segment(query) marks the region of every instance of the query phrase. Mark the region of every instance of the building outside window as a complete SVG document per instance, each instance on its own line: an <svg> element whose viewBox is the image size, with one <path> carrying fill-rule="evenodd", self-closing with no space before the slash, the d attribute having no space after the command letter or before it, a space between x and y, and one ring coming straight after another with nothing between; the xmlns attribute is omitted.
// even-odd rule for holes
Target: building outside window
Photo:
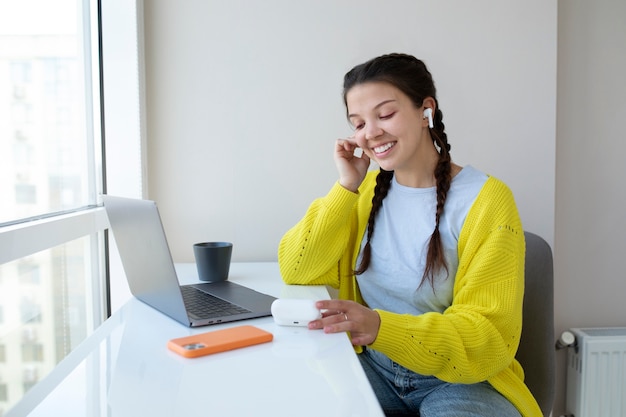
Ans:
<svg viewBox="0 0 626 417"><path fill-rule="evenodd" d="M90 220L103 217L102 210L97 207L98 196L103 190L100 114L100 72L98 30L98 2L94 0L23 0L0 2L0 346L0 417L17 402L83 340L107 316L102 304L104 295L103 223Z"/></svg>

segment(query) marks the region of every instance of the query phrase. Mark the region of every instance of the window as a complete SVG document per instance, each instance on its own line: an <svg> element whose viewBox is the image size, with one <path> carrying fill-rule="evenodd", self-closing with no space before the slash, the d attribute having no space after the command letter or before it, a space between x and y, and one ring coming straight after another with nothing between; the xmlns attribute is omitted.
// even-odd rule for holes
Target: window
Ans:
<svg viewBox="0 0 626 417"><path fill-rule="evenodd" d="M24 343L22 346L22 362L43 362L43 355L44 353L43 344L39 343Z"/></svg>
<svg viewBox="0 0 626 417"><path fill-rule="evenodd" d="M1 383L0 381L0 402L3 402L7 401L8 397L7 392L7 386L5 383Z"/></svg>
<svg viewBox="0 0 626 417"><path fill-rule="evenodd" d="M3 200L0 209L0 410L9 410L105 319L104 231L107 227L106 216L98 204L98 195L103 192L103 174L100 81L99 5L97 0L26 0L0 3L0 194Z"/></svg>
<svg viewBox="0 0 626 417"><path fill-rule="evenodd" d="M3 158L0 191L4 197L0 212L0 223L83 207L94 203L98 186L94 126L98 119L99 97L94 96L94 68L99 68L98 53L92 54L92 42L97 40L89 19L84 19L91 6L89 1L61 0L29 0L17 2L3 2L0 6L0 107L4 122L0 124L0 153L14 158Z"/></svg>

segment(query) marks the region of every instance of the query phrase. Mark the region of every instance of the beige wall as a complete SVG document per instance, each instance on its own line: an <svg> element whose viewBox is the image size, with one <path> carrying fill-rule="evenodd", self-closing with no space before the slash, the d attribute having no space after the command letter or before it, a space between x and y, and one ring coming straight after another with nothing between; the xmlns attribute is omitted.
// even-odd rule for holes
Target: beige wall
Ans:
<svg viewBox="0 0 626 417"><path fill-rule="evenodd" d="M434 75L454 160L462 165L470 164L504 180L513 189L526 228L554 242L554 219L556 91L556 1L537 0L502 2L491 0L433 2L409 0L329 0L307 1L277 0L252 1L246 0L157 0L144 2L149 197L158 201L175 261L192 261L192 243L204 240L228 240L234 242L233 260L275 260L279 239L302 215L312 200L326 193L338 176L331 157L334 139L351 134L341 99L342 75L354 65L379 54L397 51L413 53L426 61Z"/></svg>
<svg viewBox="0 0 626 417"><path fill-rule="evenodd" d="M556 174L555 273L555 313L556 329L558 333L570 327L626 326L626 274L624 270L626 223L626 132L624 123L626 115L626 3L622 0L560 0L558 6L558 89ZM564 410L565 351L558 352L557 398L554 415L558 417Z"/></svg>

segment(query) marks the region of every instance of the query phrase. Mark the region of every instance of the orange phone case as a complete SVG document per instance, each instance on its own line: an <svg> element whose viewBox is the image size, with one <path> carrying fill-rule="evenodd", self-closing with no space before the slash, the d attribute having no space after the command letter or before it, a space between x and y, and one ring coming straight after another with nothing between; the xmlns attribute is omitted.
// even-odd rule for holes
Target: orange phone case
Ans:
<svg viewBox="0 0 626 417"><path fill-rule="evenodd" d="M273 340L273 334L259 328L249 325L242 325L242 326L202 333L190 336L172 339L168 341L167 345L169 349L187 358L192 358L225 351L268 342Z"/></svg>

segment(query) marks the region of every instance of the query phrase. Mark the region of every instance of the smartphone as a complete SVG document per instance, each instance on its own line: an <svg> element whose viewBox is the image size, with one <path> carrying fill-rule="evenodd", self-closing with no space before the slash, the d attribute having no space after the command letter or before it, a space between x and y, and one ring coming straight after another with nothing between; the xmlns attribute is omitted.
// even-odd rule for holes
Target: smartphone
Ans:
<svg viewBox="0 0 626 417"><path fill-rule="evenodd" d="M273 334L251 325L243 325L235 327L198 334L169 340L166 346L171 350L187 358L192 358L235 349L258 344L269 342L273 340Z"/></svg>

